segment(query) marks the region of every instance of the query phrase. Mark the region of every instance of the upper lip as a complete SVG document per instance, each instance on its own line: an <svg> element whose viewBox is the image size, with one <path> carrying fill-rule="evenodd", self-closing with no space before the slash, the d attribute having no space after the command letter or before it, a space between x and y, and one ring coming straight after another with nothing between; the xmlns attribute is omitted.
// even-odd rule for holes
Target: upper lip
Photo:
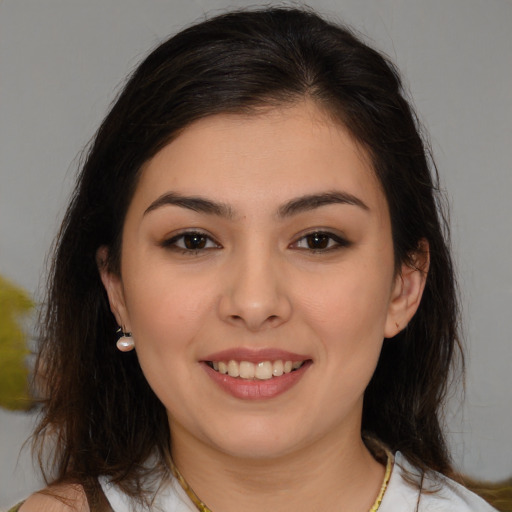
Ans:
<svg viewBox="0 0 512 512"><path fill-rule="evenodd" d="M309 356L273 348L255 349L240 347L238 348L228 349L213 353L203 358L202 361L228 361L232 360L237 361L246 361L256 363L264 361L275 361L279 360L297 362L311 359Z"/></svg>

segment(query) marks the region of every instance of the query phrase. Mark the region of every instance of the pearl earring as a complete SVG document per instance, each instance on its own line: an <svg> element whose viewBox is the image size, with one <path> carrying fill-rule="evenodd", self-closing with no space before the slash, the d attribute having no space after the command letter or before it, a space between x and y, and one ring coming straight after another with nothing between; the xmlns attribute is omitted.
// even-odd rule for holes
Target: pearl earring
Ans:
<svg viewBox="0 0 512 512"><path fill-rule="evenodd" d="M126 332L124 328L119 328L117 332L123 335L117 340L116 345L117 349L123 352L127 352L133 350L135 346L133 338L131 332Z"/></svg>

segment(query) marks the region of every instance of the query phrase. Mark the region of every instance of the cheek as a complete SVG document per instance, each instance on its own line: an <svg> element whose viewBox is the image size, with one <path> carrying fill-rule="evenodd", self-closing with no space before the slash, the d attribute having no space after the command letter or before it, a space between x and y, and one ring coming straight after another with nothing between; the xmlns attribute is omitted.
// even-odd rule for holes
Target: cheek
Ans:
<svg viewBox="0 0 512 512"><path fill-rule="evenodd" d="M190 344L197 336L208 315L213 309L213 292L210 287L203 282L199 283L179 275L169 276L164 273L156 271L143 274L125 286L125 294L127 298L127 306L132 332L136 341L138 354L143 358L147 352L159 357L167 356L170 352L175 354L186 351Z"/></svg>
<svg viewBox="0 0 512 512"><path fill-rule="evenodd" d="M209 322L208 318L212 309L212 292L205 286L195 285L189 280L180 279L177 275L173 280L156 271L156 278L146 274L131 282L126 286L127 306L136 347L137 356L142 370L150 386L168 410L179 410L183 408L182 403L190 398L188 389L183 383L192 381L194 377L193 373L197 365L194 351L197 347L197 340L204 338L204 325Z"/></svg>
<svg viewBox="0 0 512 512"><path fill-rule="evenodd" d="M373 272L367 267L362 266L359 272L355 266L348 271L341 270L324 276L319 280L317 275L314 283L305 284L302 288L309 291L301 300L303 310L319 328L332 336L353 335L345 337L347 342L351 340L358 343L364 340L357 335L366 335L363 337L383 337L384 327L390 300L390 287L391 277Z"/></svg>
<svg viewBox="0 0 512 512"><path fill-rule="evenodd" d="M302 303L303 315L319 340L322 348L319 354L319 360L336 382L335 387L342 396L341 400L352 401L362 395L375 369L382 346L390 296L389 292L391 276L373 272L367 267L351 266L351 272L341 272L316 282L317 286L306 288L315 291L309 293Z"/></svg>

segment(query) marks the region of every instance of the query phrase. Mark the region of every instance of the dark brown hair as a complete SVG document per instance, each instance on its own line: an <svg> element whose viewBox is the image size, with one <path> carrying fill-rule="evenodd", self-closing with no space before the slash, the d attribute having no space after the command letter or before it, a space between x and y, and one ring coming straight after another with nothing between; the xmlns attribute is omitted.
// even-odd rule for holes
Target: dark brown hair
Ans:
<svg viewBox="0 0 512 512"><path fill-rule="evenodd" d="M122 226L142 165L195 120L220 113L252 113L263 107L289 105L308 99L345 126L368 152L388 202L391 218L396 268L421 249L421 240L427 240L430 248L430 269L422 302L410 324L392 340L385 340L378 366L364 397L363 430L404 454L416 465L449 473L451 466L441 425L440 409L446 392L453 357L459 348L454 274L447 244L447 227L439 203L437 175L419 131L418 121L405 98L398 72L389 61L346 28L326 21L308 10L271 8L224 14L188 28L157 47L135 71L99 129L83 165L57 241L42 332L38 365L45 378L45 402L35 438L41 442L53 437L56 444L49 463L52 481L78 480L102 474L110 476L134 497L142 491L142 476L162 471L164 457L169 445L169 430L165 410L145 380L134 352L121 355L116 349L116 325L100 280L95 257L99 246L109 246L109 268L118 273ZM143 466L152 454L153 467Z"/></svg>

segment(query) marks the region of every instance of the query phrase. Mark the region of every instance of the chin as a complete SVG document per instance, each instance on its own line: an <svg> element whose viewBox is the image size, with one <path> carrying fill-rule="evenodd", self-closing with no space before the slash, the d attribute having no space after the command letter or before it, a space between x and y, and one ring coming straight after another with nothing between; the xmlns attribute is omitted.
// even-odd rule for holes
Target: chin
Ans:
<svg viewBox="0 0 512 512"><path fill-rule="evenodd" d="M265 461L282 458L288 455L296 449L296 444L289 441L270 440L266 438L240 440L236 443L231 442L222 447L224 452L231 457L244 460L257 461Z"/></svg>
<svg viewBox="0 0 512 512"><path fill-rule="evenodd" d="M261 421L248 421L233 424L227 429L223 426L222 431L210 438L210 444L229 456L241 459L260 460L276 459L288 455L307 442L299 436L293 436L294 427L289 425L279 427L275 422Z"/></svg>

